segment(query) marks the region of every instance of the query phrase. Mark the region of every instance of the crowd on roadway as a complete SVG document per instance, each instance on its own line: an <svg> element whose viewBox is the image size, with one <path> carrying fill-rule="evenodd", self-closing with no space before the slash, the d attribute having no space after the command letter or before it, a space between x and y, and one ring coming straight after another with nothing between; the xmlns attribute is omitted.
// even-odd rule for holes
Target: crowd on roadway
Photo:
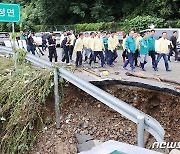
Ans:
<svg viewBox="0 0 180 154"><path fill-rule="evenodd" d="M62 60L61 58L62 63L66 63L67 65L71 65L73 61L73 52L76 56L75 63L76 67L80 67L84 64L82 62L84 61L88 63L91 68L93 63L97 63L97 57L101 62L101 67L114 67L118 54L117 49L120 45L120 44L115 31L107 32L92 32L90 33L86 32L77 34L77 35L73 34L73 31L64 31L61 37L60 42L60 46L62 49ZM178 52L176 47L176 43L177 39L176 38L177 33L178 32L174 31L170 40L170 50L169 45L167 38L167 32L163 32L161 37L159 39L158 44L157 51L155 51L155 39L154 35L156 30L151 30L144 33L142 37L138 32L131 31L124 37L122 45L123 47L122 59L124 63L122 68L127 71L127 65L130 64L131 71L134 72L136 67L141 67L142 71L146 71L145 66L147 63L150 55L152 62L152 68L156 71L158 71L158 64L162 57L164 59L165 67L166 71L171 71L169 68L170 57L171 57L174 50L175 54L175 62L179 61L178 60ZM56 36L51 32L49 36L44 33L42 36L42 48L44 52L48 46L49 52L49 59L51 63L54 56L56 63L57 61L56 40ZM32 39L32 38L28 36L28 39ZM138 59L141 61L138 64Z"/></svg>

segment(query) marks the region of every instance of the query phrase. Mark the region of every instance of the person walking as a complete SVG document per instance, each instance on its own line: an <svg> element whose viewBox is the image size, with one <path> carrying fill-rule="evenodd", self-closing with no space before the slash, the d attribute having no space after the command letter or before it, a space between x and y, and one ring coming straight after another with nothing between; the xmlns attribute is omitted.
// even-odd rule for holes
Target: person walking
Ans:
<svg viewBox="0 0 180 154"><path fill-rule="evenodd" d="M85 59L84 57L84 61L85 63L88 59L90 52L89 47L88 49L88 45L89 35L87 31L84 35L83 42L84 40L84 55Z"/></svg>
<svg viewBox="0 0 180 154"><path fill-rule="evenodd" d="M109 54L108 47L108 40L110 36L110 33L105 33L104 31L103 44L104 42L104 46L105 52L104 50L105 54L105 61L107 65L109 61L109 56L108 52Z"/></svg>
<svg viewBox="0 0 180 154"><path fill-rule="evenodd" d="M101 67L104 67L105 62L104 61L104 53L103 55L104 46L103 41L101 36L101 32L98 32L96 37L94 41L95 41L94 46L94 53L91 59L90 60L89 64L91 68L91 64L92 62L95 58L95 57L99 55L101 60Z"/></svg>
<svg viewBox="0 0 180 154"><path fill-rule="evenodd" d="M168 60L171 62L170 58L172 55L173 50L175 53L175 62L178 62L178 57L177 44L177 36L176 38L177 34L177 31L174 31L173 34L170 39L170 50L168 56Z"/></svg>
<svg viewBox="0 0 180 154"><path fill-rule="evenodd" d="M89 63L90 65L90 61L93 59L94 61L93 57L94 59L93 55L94 57L94 52L95 38L95 34L96 33L92 32L91 31L90 36L88 40L88 42L89 54L87 55L90 60Z"/></svg>
<svg viewBox="0 0 180 154"><path fill-rule="evenodd" d="M62 60L65 55L64 49L63 48L63 44L62 43L64 39L67 35L67 32L65 30L61 35L60 40L60 44L61 52Z"/></svg>
<svg viewBox="0 0 180 154"><path fill-rule="evenodd" d="M34 33L30 32L27 37L27 51L30 52L31 51L34 56L35 54L35 43L33 38L33 34Z"/></svg>
<svg viewBox="0 0 180 154"><path fill-rule="evenodd" d="M71 33L67 33L67 35L62 42L62 44L64 52L64 57L62 59L63 64L66 60L66 64L69 65L70 65L69 59L70 61L69 56L69 51L70 41L70 37Z"/></svg>
<svg viewBox="0 0 180 154"><path fill-rule="evenodd" d="M80 32L79 37L76 41L74 48L74 52L76 52L76 62L75 63L76 67L81 67L82 65L82 54L84 46L83 33L81 33Z"/></svg>
<svg viewBox="0 0 180 154"><path fill-rule="evenodd" d="M51 31L47 37L46 40L48 43L49 39L52 39L53 32Z"/></svg>
<svg viewBox="0 0 180 154"><path fill-rule="evenodd" d="M53 33L51 39L50 37L48 42L49 46L48 49L49 47L49 59L51 63L52 61L52 59L54 55L55 61L56 63L57 61L57 57L56 44L56 35L54 34Z"/></svg>
<svg viewBox="0 0 180 154"><path fill-rule="evenodd" d="M155 50L155 40L154 33L155 35L155 30L151 30L149 35L148 38L148 46L149 56L151 57L152 61L152 67L155 68L155 64L156 60L155 62L156 58L155 53L156 55Z"/></svg>
<svg viewBox="0 0 180 154"><path fill-rule="evenodd" d="M115 37L116 32L114 30L113 32L112 30L111 35L108 40L108 47L109 53L108 51L109 60L108 64L110 67L114 67L114 62L118 56L116 49L119 44L119 42L116 36Z"/></svg>
<svg viewBox="0 0 180 154"><path fill-rule="evenodd" d="M47 36L45 32L43 32L42 37L42 51L46 51L47 45L47 40L46 42Z"/></svg>
<svg viewBox="0 0 180 154"><path fill-rule="evenodd" d="M72 62L72 58L74 47L75 36L72 30L69 32L71 33L70 37L70 41L69 52L69 57L71 62Z"/></svg>
<svg viewBox="0 0 180 154"><path fill-rule="evenodd" d="M127 68L126 68L129 63L130 63L131 71L134 72L135 70L134 71L135 68L133 62L134 64L134 56L136 47L136 43L134 37L133 38L134 32L135 31L130 31L129 35L126 40L125 47L126 45L126 49L128 53L128 55L127 53L128 58L124 64L123 67L124 70L127 70Z"/></svg>
<svg viewBox="0 0 180 154"><path fill-rule="evenodd" d="M146 33L145 32L144 36L140 41L140 60L141 58L140 65L142 70L145 71L146 71L145 68L144 69L146 62L147 64L148 58L148 34Z"/></svg>
<svg viewBox="0 0 180 154"><path fill-rule="evenodd" d="M159 40L158 51L159 49L158 54L158 55L155 67L155 71L159 70L158 69L157 67L159 62L161 59L163 57L165 65L166 71L172 71L169 69L168 58L167 56L168 52L168 40L166 39L167 35L167 34L168 33L164 32L163 31L162 36Z"/></svg>
<svg viewBox="0 0 180 154"><path fill-rule="evenodd" d="M134 34L134 38L136 42L136 48L134 56L135 66L138 67L139 67L138 62L139 53L140 47L140 40L142 39L141 35L140 37L138 32L135 32Z"/></svg>
<svg viewBox="0 0 180 154"><path fill-rule="evenodd" d="M125 63L126 59L128 59L127 55L127 51L125 46L126 40L129 35L129 34L125 35L124 34L122 45L123 50L122 55L123 59L123 63Z"/></svg>

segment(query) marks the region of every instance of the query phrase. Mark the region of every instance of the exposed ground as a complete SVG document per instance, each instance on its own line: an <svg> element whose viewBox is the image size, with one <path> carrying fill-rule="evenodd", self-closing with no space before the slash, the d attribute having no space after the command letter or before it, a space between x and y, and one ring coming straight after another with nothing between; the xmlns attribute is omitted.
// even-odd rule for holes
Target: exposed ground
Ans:
<svg viewBox="0 0 180 154"><path fill-rule="evenodd" d="M40 153L59 154L77 153L75 133L86 134L90 134L96 139L106 141L111 139L132 144L137 144L137 130L136 125L108 107L97 101L97 100L70 84L66 84L64 87L64 98L62 111L61 130L56 130L54 125L53 125L55 117L54 112L54 99L51 95L47 101L47 111L45 114L46 121L49 121L50 125L47 122L47 130L38 137L34 147L30 153L36 154ZM120 85L104 85L99 88L101 88L112 94L122 100L130 104L157 119L162 125L166 132L165 137L165 141L175 142L179 142L180 136L180 97L174 96L170 94L166 93L149 90L142 88ZM9 68L13 69L12 68L13 63L10 61L1 57L0 58L0 74L5 73L9 73ZM152 143L155 141L152 136L146 135L148 139L146 146L147 148L151 148Z"/></svg>
<svg viewBox="0 0 180 154"><path fill-rule="evenodd" d="M71 85L66 85L64 88L64 94L65 94L62 111L61 129L56 131L55 127L48 128L46 132L42 134L38 137L36 145L30 153L43 153L62 154L77 153L75 133L86 134L90 134L96 139L106 141L111 139L136 145L137 143L137 130L136 125L108 107L99 102L95 99L83 92L77 88ZM179 142L180 134L180 97L174 96L170 94L166 93L158 92L141 88L128 86L118 85L108 85L100 87L117 97L150 115L159 121L165 130L166 132L165 137L165 141L175 142ZM155 140L152 136L146 135L147 141L146 147L150 149L152 144ZM54 106L54 102L53 98L49 98L48 105L49 113L53 113ZM52 114L50 118L55 119Z"/></svg>

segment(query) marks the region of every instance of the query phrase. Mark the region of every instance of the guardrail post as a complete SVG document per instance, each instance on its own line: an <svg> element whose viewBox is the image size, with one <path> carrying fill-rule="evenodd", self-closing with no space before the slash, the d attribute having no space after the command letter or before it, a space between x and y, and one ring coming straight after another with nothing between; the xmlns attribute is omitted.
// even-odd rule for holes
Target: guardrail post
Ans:
<svg viewBox="0 0 180 154"><path fill-rule="evenodd" d="M144 146L144 128L145 130L144 123L144 119L145 121L144 116L140 115L138 116L137 117L137 123L138 121L137 125L138 137L138 146L143 148Z"/></svg>
<svg viewBox="0 0 180 154"><path fill-rule="evenodd" d="M55 106L56 120L56 128L59 129L60 127L60 108L59 104L60 100L58 89L58 77L57 68L54 68L54 88L55 102Z"/></svg>
<svg viewBox="0 0 180 154"><path fill-rule="evenodd" d="M14 53L14 65L16 71L17 68L17 53Z"/></svg>

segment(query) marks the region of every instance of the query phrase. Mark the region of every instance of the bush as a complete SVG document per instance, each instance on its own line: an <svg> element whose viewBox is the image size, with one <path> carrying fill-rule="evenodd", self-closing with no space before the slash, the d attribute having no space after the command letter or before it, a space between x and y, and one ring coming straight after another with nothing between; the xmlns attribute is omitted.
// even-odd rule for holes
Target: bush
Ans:
<svg viewBox="0 0 180 154"><path fill-rule="evenodd" d="M34 26L34 31L37 32L41 32L46 31L46 27L43 25L38 25Z"/></svg>
<svg viewBox="0 0 180 154"><path fill-rule="evenodd" d="M123 26L118 28L126 32L130 32L128 31L133 30L139 31L145 29L147 29L151 22L153 22L155 27L161 28L165 26L164 25L165 20L162 18L153 17L149 16L138 16L132 19L127 19L123 22Z"/></svg>
<svg viewBox="0 0 180 154"><path fill-rule="evenodd" d="M180 27L180 20L178 20L177 23L177 27Z"/></svg>
<svg viewBox="0 0 180 154"><path fill-rule="evenodd" d="M165 24L166 27L176 28L180 27L180 20L168 20Z"/></svg>
<svg viewBox="0 0 180 154"><path fill-rule="evenodd" d="M88 23L80 24L76 24L76 30L79 31L90 31L105 30L116 30L119 24L115 22L101 22L99 23Z"/></svg>

